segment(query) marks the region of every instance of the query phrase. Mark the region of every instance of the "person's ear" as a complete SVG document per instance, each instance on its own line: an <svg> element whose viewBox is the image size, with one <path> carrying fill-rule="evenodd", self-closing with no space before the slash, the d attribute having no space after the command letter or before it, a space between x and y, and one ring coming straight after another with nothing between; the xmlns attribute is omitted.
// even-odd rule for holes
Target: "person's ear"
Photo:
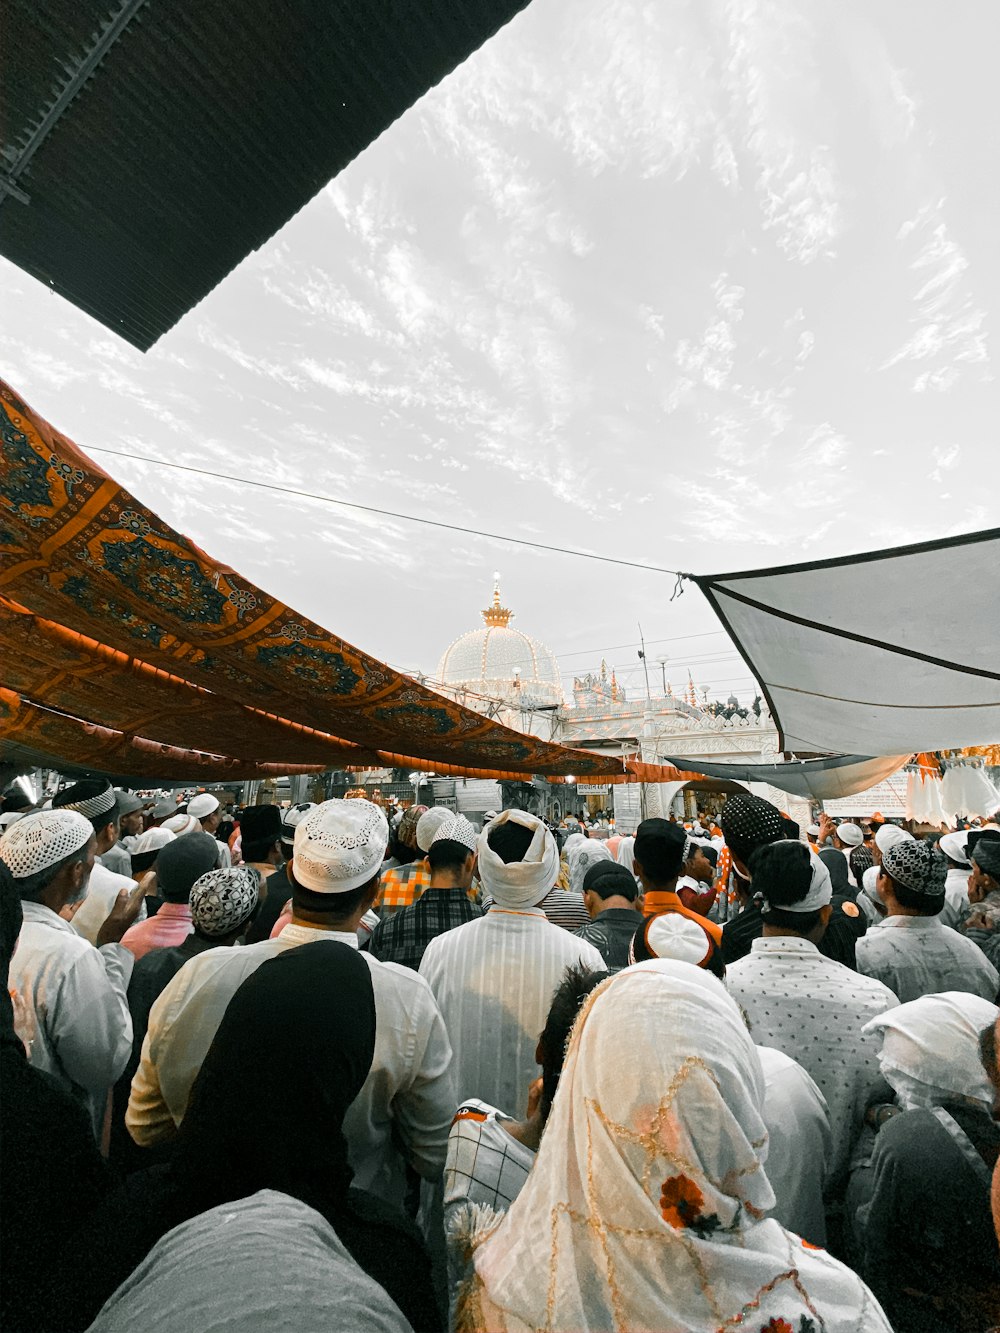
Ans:
<svg viewBox="0 0 1000 1333"><path fill-rule="evenodd" d="M833 909L831 904L827 904L820 909L820 916L823 927L826 928L831 918Z"/></svg>

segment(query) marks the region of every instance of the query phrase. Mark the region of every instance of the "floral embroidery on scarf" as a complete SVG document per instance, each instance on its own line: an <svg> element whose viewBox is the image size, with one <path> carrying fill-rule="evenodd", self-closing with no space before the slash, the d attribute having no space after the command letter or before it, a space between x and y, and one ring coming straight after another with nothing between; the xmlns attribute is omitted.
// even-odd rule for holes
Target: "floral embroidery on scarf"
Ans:
<svg viewBox="0 0 1000 1333"><path fill-rule="evenodd" d="M687 1176L681 1175L666 1179L661 1186L660 1206L663 1219L676 1229L687 1228L695 1232L699 1237L704 1238L720 1228L721 1224L717 1214L703 1214L704 1197L698 1185ZM790 1328L787 1333L794 1333Z"/></svg>
<svg viewBox="0 0 1000 1333"><path fill-rule="evenodd" d="M761 1327L760 1333L796 1333L791 1323L783 1318L773 1317L767 1323ZM800 1318L797 1333L812 1333L816 1333L816 1326L813 1319L803 1314Z"/></svg>

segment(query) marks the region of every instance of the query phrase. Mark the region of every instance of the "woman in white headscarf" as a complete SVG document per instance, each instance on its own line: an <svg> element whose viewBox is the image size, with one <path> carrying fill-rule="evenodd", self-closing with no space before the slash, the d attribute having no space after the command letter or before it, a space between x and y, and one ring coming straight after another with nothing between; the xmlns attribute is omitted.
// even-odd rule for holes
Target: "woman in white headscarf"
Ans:
<svg viewBox="0 0 1000 1333"><path fill-rule="evenodd" d="M979 1332L1000 1322L1000 1270L990 1211L991 1175L1000 1154L1000 1129L991 1117L994 1091L982 1063L980 1045L983 1030L992 1029L1000 1010L983 998L963 992L946 992L912 1000L869 1022L862 1031L884 1033L879 1067L896 1100L870 1106L865 1119L876 1134L870 1158L853 1170L845 1203L859 1269L877 1292L894 1324L908 1333Z"/></svg>
<svg viewBox="0 0 1000 1333"><path fill-rule="evenodd" d="M613 857L603 841L596 839L584 839L567 853L571 890L582 895L584 878L590 867L600 861L612 861Z"/></svg>
<svg viewBox="0 0 1000 1333"><path fill-rule="evenodd" d="M617 851L617 860L619 864L623 865L632 873L634 873L634 850L635 838L632 834L623 838L619 844Z"/></svg>
<svg viewBox="0 0 1000 1333"><path fill-rule="evenodd" d="M545 1136L529 1179L503 1220L484 1213L469 1219L469 1273L459 1295L456 1333L522 1333L530 1328L581 1333L599 1330L682 1330L693 1333L739 1328L784 1333L889 1333L889 1326L872 1294L848 1268L766 1218L775 1200L763 1167L768 1137L761 1114L765 1086L758 1055L738 1009L719 981L687 963L659 960L630 967L597 989L581 1010L569 1047Z"/></svg>

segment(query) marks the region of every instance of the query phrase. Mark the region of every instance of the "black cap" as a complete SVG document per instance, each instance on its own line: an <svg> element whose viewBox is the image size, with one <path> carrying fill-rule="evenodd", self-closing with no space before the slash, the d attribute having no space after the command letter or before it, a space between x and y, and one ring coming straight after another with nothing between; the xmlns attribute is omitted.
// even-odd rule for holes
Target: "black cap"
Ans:
<svg viewBox="0 0 1000 1333"><path fill-rule="evenodd" d="M282 820L281 811L278 806L271 804L246 807L240 815L240 830L243 841L249 843L267 840L278 840L282 835Z"/></svg>
<svg viewBox="0 0 1000 1333"><path fill-rule="evenodd" d="M583 892L598 891L601 897L623 896L632 901L637 897L638 889L635 877L628 868L613 861L601 860L590 866L583 879Z"/></svg>

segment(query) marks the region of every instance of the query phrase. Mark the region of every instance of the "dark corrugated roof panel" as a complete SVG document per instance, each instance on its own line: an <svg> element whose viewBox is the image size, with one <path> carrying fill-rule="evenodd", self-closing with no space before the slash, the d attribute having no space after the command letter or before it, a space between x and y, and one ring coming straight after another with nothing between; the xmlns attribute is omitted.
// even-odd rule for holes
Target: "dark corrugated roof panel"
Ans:
<svg viewBox="0 0 1000 1333"><path fill-rule="evenodd" d="M95 4L84 0L7 0L0 72L0 252L142 350L146 350L250 253L260 246L396 119L527 4L526 0L380 0L199 0L194 5L142 0ZM61 97L67 103L47 130Z"/></svg>

